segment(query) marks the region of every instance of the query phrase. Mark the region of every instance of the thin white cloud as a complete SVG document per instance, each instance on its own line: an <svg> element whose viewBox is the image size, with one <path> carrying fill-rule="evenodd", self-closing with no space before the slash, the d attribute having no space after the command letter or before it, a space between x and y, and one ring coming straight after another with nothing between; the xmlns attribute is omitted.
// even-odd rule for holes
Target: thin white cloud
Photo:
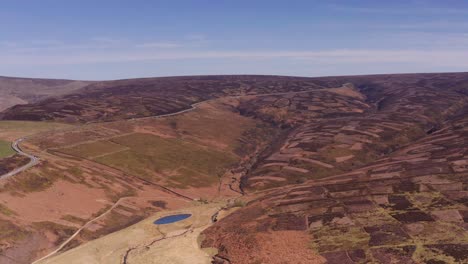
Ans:
<svg viewBox="0 0 468 264"><path fill-rule="evenodd" d="M468 28L468 21L447 21L433 20L435 21L430 21L407 23L397 23L399 22L391 23L373 23L375 24L363 23L355 24L341 25L341 27L350 26L358 26L362 28L375 29L383 30L387 30L391 29L401 31L416 31L435 32L439 31L452 32L465 32Z"/></svg>
<svg viewBox="0 0 468 264"><path fill-rule="evenodd" d="M464 21L430 21L426 22L414 23L398 24L394 24L394 27L405 29L448 29L450 30L462 28L468 28L468 22ZM387 28L393 26L391 25L387 25Z"/></svg>
<svg viewBox="0 0 468 264"><path fill-rule="evenodd" d="M136 47L141 48L178 48L183 46L182 44L174 42L150 42L148 43L144 43L135 45Z"/></svg>
<svg viewBox="0 0 468 264"><path fill-rule="evenodd" d="M27 53L54 52L67 51L72 52L74 51L87 50L118 49L125 49L130 50L136 48L145 48L164 49L186 47L190 46L195 47L197 43L194 41L185 41L185 43L173 41L158 41L138 43L133 41L103 37L97 37L87 40L89 41L83 41L71 44L66 42L55 40L34 40L26 42L4 41L0 41L0 47L7 49L11 53Z"/></svg>
<svg viewBox="0 0 468 264"><path fill-rule="evenodd" d="M153 51L93 53L83 53L79 54L44 56L38 55L32 56L1 54L0 59L3 64L18 65L65 65L103 63L140 62L148 61L169 60L204 59L232 59L255 60L284 59L319 62L325 64L353 64L358 65L362 64L385 63L417 64L450 67L468 67L468 49L462 50L354 50L344 50L304 51L196 51L174 52L151 52Z"/></svg>
<svg viewBox="0 0 468 264"><path fill-rule="evenodd" d="M64 43L62 41L50 39L37 39L39 40L35 40L31 41L31 44L35 46L54 46L63 45Z"/></svg>
<svg viewBox="0 0 468 264"><path fill-rule="evenodd" d="M112 45L116 45L121 44L126 42L125 40L121 39L114 38L108 37L95 37L91 39L94 42L101 44Z"/></svg>
<svg viewBox="0 0 468 264"><path fill-rule="evenodd" d="M366 38L366 43L371 47L375 46L376 47L384 45L387 47L392 47L395 49L422 50L429 49L440 50L465 49L468 45L468 33L448 33L430 32L422 30L406 30L402 31L390 33L385 33L372 35Z"/></svg>
<svg viewBox="0 0 468 264"><path fill-rule="evenodd" d="M421 6L414 5L397 8L387 7L381 7L361 6L361 7L342 5L333 4L328 6L335 10L341 11L361 13L377 14L400 15L415 14L438 15L463 15L468 14L468 9L458 8L433 7Z"/></svg>
<svg viewBox="0 0 468 264"><path fill-rule="evenodd" d="M206 39L207 39L205 35L196 33L191 33L193 34L189 34L185 36L185 39L192 41L206 41Z"/></svg>
<svg viewBox="0 0 468 264"><path fill-rule="evenodd" d="M193 33L185 36L184 35L184 40L188 46L198 47L207 46L210 42L206 36L203 34Z"/></svg>

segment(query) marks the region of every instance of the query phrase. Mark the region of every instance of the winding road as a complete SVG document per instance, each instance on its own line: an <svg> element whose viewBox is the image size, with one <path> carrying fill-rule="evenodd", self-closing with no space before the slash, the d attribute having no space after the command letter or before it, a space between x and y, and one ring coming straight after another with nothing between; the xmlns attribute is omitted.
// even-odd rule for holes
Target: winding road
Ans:
<svg viewBox="0 0 468 264"><path fill-rule="evenodd" d="M22 151L19 145L21 142L25 140L25 138L21 138L14 141L11 146L12 146L13 150L17 152L18 154L29 158L30 160L27 164L13 170L7 173L0 176L0 179L6 179L15 175L32 167L38 164L39 162L39 158L33 155L26 153Z"/></svg>
<svg viewBox="0 0 468 264"><path fill-rule="evenodd" d="M15 169L5 174L0 175L0 179L6 179L13 176L34 166L39 163L39 158L31 154L23 152L19 146L19 144L27 138L23 137L16 140L12 143L12 148L20 155L26 156L30 159L29 163L21 167ZM136 118L129 119L132 120L138 120L154 118L161 118L174 116L186 113L197 109L197 106L208 101L220 99L221 98L214 98L195 103L191 105L191 108L186 109L176 112L171 113L152 116ZM262 94L250 94L238 95L226 96L222 98L239 98L253 96L269 96L274 95L295 94L308 93L317 90L304 90L306 91L290 92L282 92Z"/></svg>
<svg viewBox="0 0 468 264"><path fill-rule="evenodd" d="M16 140L11 145L12 149L20 155L27 157L31 160L25 165L15 169L5 174L1 175L0 174L0 179L6 179L11 177L36 165L39 163L39 158L31 154L26 153L22 151L19 145L19 144L27 138L23 137ZM191 105L191 108L172 113L154 116L139 118L137 119L154 118L160 118L173 116L182 114L191 111L195 110L199 104L206 102L207 100L205 101L199 102Z"/></svg>

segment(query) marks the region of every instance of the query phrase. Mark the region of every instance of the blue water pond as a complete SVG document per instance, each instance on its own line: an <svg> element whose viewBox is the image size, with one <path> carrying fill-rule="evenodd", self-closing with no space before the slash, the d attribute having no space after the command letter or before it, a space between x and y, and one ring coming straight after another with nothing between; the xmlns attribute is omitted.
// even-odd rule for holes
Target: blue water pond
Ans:
<svg viewBox="0 0 468 264"><path fill-rule="evenodd" d="M162 225L163 224L168 224L180 221L188 218L191 217L191 214L176 214L178 215L173 215L167 216L160 218L155 221L154 220L154 224Z"/></svg>

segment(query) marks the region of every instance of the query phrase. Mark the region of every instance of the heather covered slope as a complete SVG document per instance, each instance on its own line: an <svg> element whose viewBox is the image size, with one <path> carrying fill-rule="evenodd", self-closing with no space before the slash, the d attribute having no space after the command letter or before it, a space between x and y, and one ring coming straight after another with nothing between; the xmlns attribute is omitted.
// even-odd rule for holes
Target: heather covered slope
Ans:
<svg viewBox="0 0 468 264"><path fill-rule="evenodd" d="M327 92L318 91L292 96L276 96L256 98L241 104L242 113L290 127L277 143L265 152L253 168L243 179L243 189L256 197L245 207L206 230L204 246L220 249L217 259L219 263L286 263L289 259L297 257L298 253L310 255L310 251L320 254L327 263L462 263L468 260L467 206L468 136L467 132L468 74L422 75L401 75L324 78L319 80L321 85L332 87L340 83L352 82L362 96L332 96ZM272 245L266 242L298 237L299 233L307 236L293 252L288 245L279 243ZM295 263L312 263L304 257ZM290 244L297 247L297 241Z"/></svg>
<svg viewBox="0 0 468 264"><path fill-rule="evenodd" d="M336 88L324 89L297 94L263 96L244 101L239 107L243 115L252 116L289 128L283 140L271 148L248 176L244 178L244 187L248 189L263 189L285 184L279 182L282 177L290 183L299 183L311 178L315 179L346 172L363 166L435 130L445 122L455 116L463 114L468 98L465 94L468 90L468 81L460 77L460 85L455 79L445 75L441 78L435 77L427 85L419 85L427 75L418 75L408 76L395 76L343 78L343 81L324 79L331 88L335 82L353 81L355 85L348 84L340 88L343 91L354 91L353 96L336 94ZM270 180L259 180L258 178L266 175L278 177ZM439 85L438 89L432 85Z"/></svg>
<svg viewBox="0 0 468 264"><path fill-rule="evenodd" d="M26 231L23 237L9 236L8 254L17 254L16 248L29 248L38 257L52 250L83 222L102 211L101 201L115 202L123 197L124 204L113 209L109 215L84 229L63 251L105 234L118 230L153 212L188 207L177 201L182 197L168 191L207 202L241 198L246 204L237 200L236 206L244 206L206 229L199 238L203 247L217 250L216 263L361 263L373 262L378 263L449 263L466 262L467 228L467 154L468 73L446 73L307 78L274 76L206 76L139 79L95 83L69 94L11 108L3 112L3 119L51 120L75 123L76 127L39 134L30 138L27 147L47 162L9 182L16 192L0 191L0 198L10 201L2 211L14 211L16 215L0 215L7 223L20 223L15 228ZM58 206L45 199L29 209L21 205L37 196L55 197L64 186L72 191L63 200L73 206L72 195L83 195L90 203L84 207L60 207L41 221L56 223L47 225L34 223L41 206ZM31 233L44 240L55 229L59 230L49 244L21 245ZM195 110L163 118L150 118L155 115L177 113L203 101ZM165 258L158 243L153 243L149 253ZM39 185L28 185L28 179L41 180ZM123 259L119 250L111 258ZM73 251L78 257L83 246ZM65 226L61 232L55 224ZM146 241L131 241L143 245ZM188 250L181 245L177 250Z"/></svg>
<svg viewBox="0 0 468 264"><path fill-rule="evenodd" d="M19 105L4 112L1 118L11 120L51 120L71 122L90 122L111 121L151 116L172 113L191 108L192 104L210 99L233 95L297 91L320 88L308 78L302 78L267 76L196 76L192 77L175 77L136 79L101 82L93 84L73 93L60 97L53 98L26 105Z"/></svg>
<svg viewBox="0 0 468 264"><path fill-rule="evenodd" d="M220 76L197 76L136 79L96 82L89 85L72 93L42 100L35 100L26 105L19 105L7 110L2 113L2 119L13 120L49 120L73 122L90 122L111 121L172 113L190 108L192 104L205 100L229 96L274 94L278 96L293 92L310 91L333 88L329 92L337 95L363 100L354 92L339 88L344 84L349 83L362 90L366 90L371 102L378 103L376 97L378 93L382 97L378 107L383 108L389 107L397 94L408 88L419 94L425 91L455 92L467 93L463 89L468 77L463 73L449 73L447 74L408 74L313 78L278 76L236 75ZM390 98L384 93L396 95Z"/></svg>

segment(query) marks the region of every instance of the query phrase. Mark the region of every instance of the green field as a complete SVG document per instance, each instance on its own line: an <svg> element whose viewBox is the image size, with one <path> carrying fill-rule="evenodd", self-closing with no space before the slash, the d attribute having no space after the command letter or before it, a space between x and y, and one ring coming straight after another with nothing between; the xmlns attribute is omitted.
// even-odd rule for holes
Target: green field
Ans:
<svg viewBox="0 0 468 264"><path fill-rule="evenodd" d="M48 122L44 121L40 122L36 121L0 121L0 131L16 131L20 130L23 132L27 132L34 133L55 129L68 128L73 126L71 125L54 122Z"/></svg>
<svg viewBox="0 0 468 264"><path fill-rule="evenodd" d="M99 141L82 144L75 146L61 149L60 152L76 156L87 158L91 158L96 156L103 155L114 152L127 149L125 148L127 147L116 144L112 142L102 140L104 141Z"/></svg>
<svg viewBox="0 0 468 264"><path fill-rule="evenodd" d="M22 121L0 121L0 140L8 140L12 141L15 139L27 136L30 136L39 133L59 129L71 128L73 126L61 123L51 122Z"/></svg>
<svg viewBox="0 0 468 264"><path fill-rule="evenodd" d="M100 163L117 168L130 174L151 180L156 180L155 173L165 176L170 185L181 187L195 186L199 187L204 186L210 186L218 181L218 174L237 161L237 157L229 152L222 152L214 149L175 138L167 139L149 134L136 133L134 134L114 138L107 141L100 141L93 143L86 143L70 148L66 148L59 150L62 152L86 158L98 156L94 160Z"/></svg>
<svg viewBox="0 0 468 264"><path fill-rule="evenodd" d="M15 152L11 147L11 143L3 140L0 140L0 158L4 158L12 155L16 153Z"/></svg>

